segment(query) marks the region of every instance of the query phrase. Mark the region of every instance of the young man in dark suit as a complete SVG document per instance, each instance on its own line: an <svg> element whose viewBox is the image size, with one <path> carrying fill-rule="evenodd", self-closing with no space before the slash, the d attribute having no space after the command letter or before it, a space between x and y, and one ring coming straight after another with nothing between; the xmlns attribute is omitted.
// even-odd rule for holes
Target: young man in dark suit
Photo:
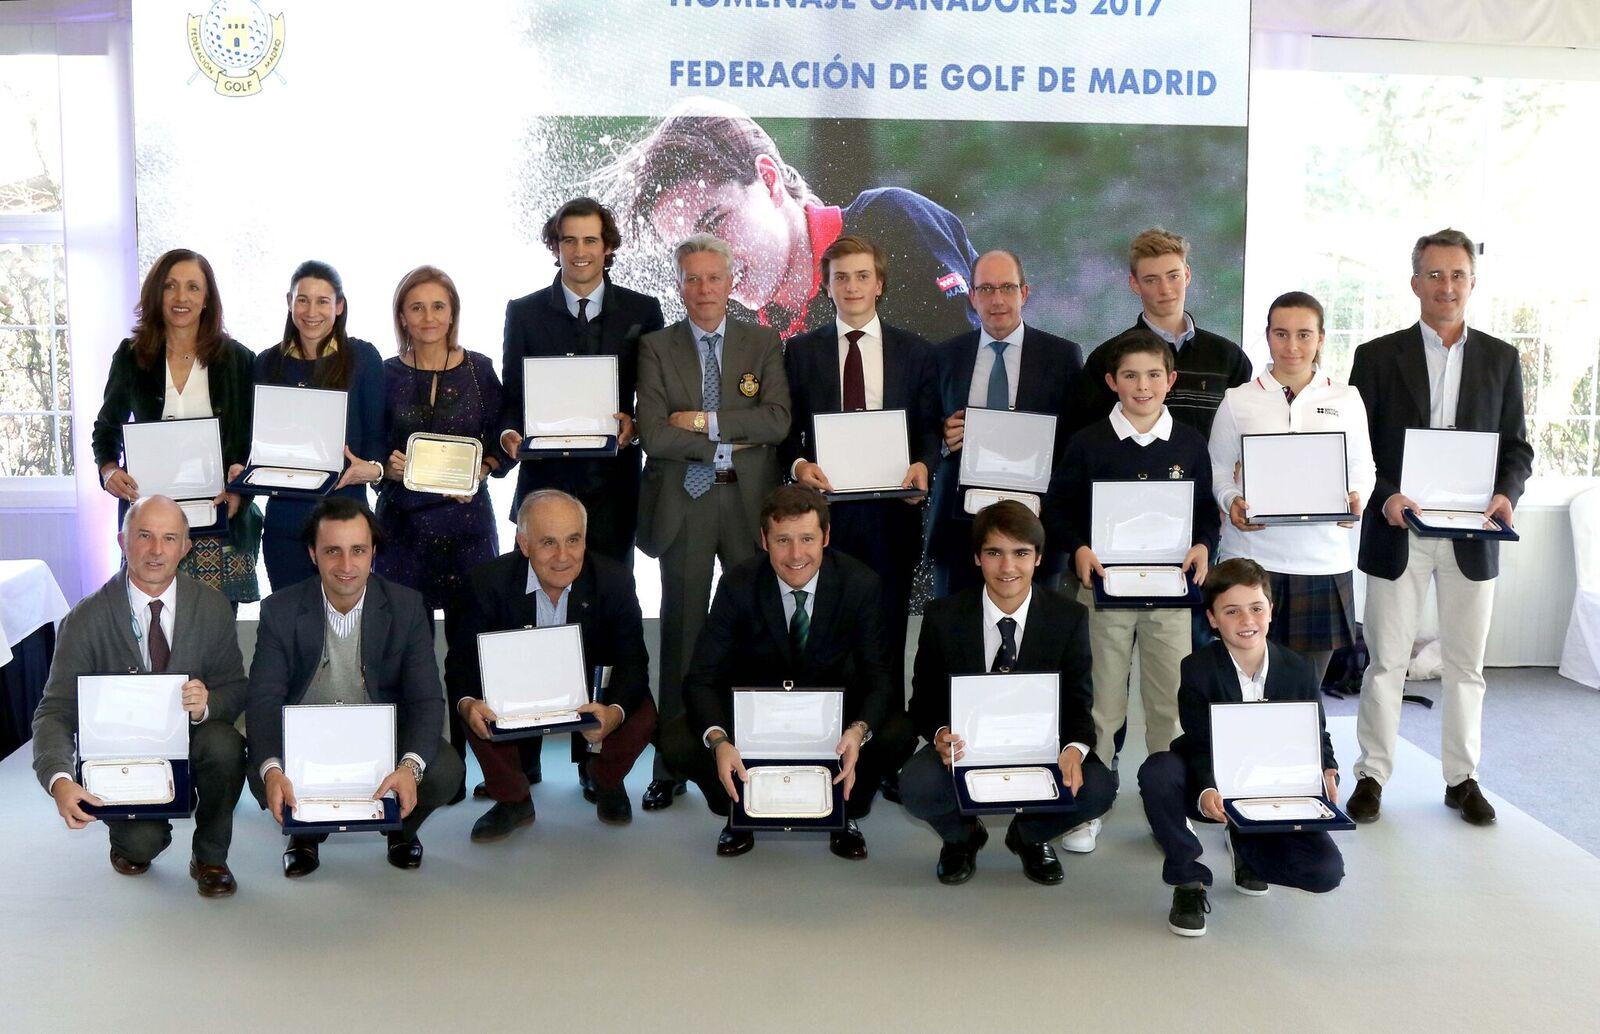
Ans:
<svg viewBox="0 0 1600 1034"><path fill-rule="evenodd" d="M1181 936L1196 937L1206 933L1205 914L1210 910L1205 890L1212 882L1211 870L1199 861L1203 849L1188 820L1227 823L1211 757L1211 704L1268 701L1319 701L1320 690L1309 662L1292 651L1266 639L1272 616L1266 572L1253 560L1234 558L1212 568L1203 587L1208 621L1220 638L1183 659L1178 701L1183 732L1168 750L1150 754L1137 775L1147 818L1164 852L1163 880L1174 889L1168 929ZM1339 886L1344 874L1342 855L1327 832L1265 833L1239 837L1229 828L1225 834L1233 862L1233 883L1242 894L1265 896L1271 883L1322 894ZM1330 800L1337 801L1338 769L1319 703L1324 791Z"/></svg>
<svg viewBox="0 0 1600 1034"><path fill-rule="evenodd" d="M876 305L886 290L889 275L884 253L873 241L846 235L833 242L821 255L822 280L836 310L834 323L790 339L785 346L785 367L791 394L791 430L780 451L780 462L795 481L821 491L833 490L826 471L818 465L813 420L817 414L878 410L906 411L910 463L900 487L928 491L931 472L939 464L941 412L939 407L937 359L928 341L880 320ZM882 585L881 610L892 683L898 700L903 699L905 680L905 646L912 582L922 554L922 497L903 500L855 501L832 507L829 546L862 561L878 573Z"/></svg>
<svg viewBox="0 0 1600 1034"><path fill-rule="evenodd" d="M924 614L914 667L911 718L915 731L929 742L900 771L900 789L906 811L931 824L943 843L935 875L946 885L962 884L974 874L976 856L989 837L981 819L961 816L950 769L964 746L950 728L950 677L995 671L1052 672L1060 674L1060 770L1078 805L1067 813L1019 815L1011 823L1004 840L1008 849L1019 856L1028 879L1047 886L1061 883L1064 873L1048 841L1074 826L1094 820L1111 808L1117 790L1111 773L1094 754L1095 731L1091 712L1092 696L1087 613L1083 607L1035 581L1046 536L1041 522L1020 502L1007 500L982 509L973 521L972 552L983 583L931 603Z"/></svg>
<svg viewBox="0 0 1600 1034"><path fill-rule="evenodd" d="M1409 328L1362 344L1356 351L1349 381L1365 401L1378 482L1362 518L1358 567L1368 575L1364 632L1371 656L1361 694L1357 731L1361 752L1354 766L1358 781L1348 803L1348 815L1360 823L1378 819L1382 788L1391 775L1407 666L1430 581L1436 588L1443 659L1443 769L1446 804L1475 826L1492 824L1496 814L1477 784L1484 681L1483 664L1498 569L1498 542L1421 538L1408 529L1403 512L1418 505L1399 492L1406 428L1447 428L1497 432L1500 445L1492 498L1484 514L1509 526L1531 470L1533 451L1527 440L1520 359L1513 345L1467 326L1465 310L1475 283L1475 245L1464 233L1449 228L1420 238L1413 249L1411 286L1421 305L1420 321Z"/></svg>
<svg viewBox="0 0 1600 1034"><path fill-rule="evenodd" d="M961 511L959 470L967 406L1056 414L1055 461L1080 420L1076 414L1083 353L1078 344L1023 324L1022 311L1030 292L1018 255L999 249L985 253L973 267L971 304L981 318L982 328L952 339L939 347L939 387L945 451L935 481L927 549L934 564L934 597L939 598L978 584L978 571L970 562L971 519ZM1046 555L1044 572L1048 577L1063 568L1065 559Z"/></svg>
<svg viewBox="0 0 1600 1034"><path fill-rule="evenodd" d="M542 240L556 258L560 271L550 286L508 303L504 327L502 445L513 458L522 442L524 426L523 358L604 355L618 356L619 452L613 459L530 459L520 462L511 519L515 521L522 499L539 488L558 488L579 498L589 511L589 547L632 569L641 461L633 417L639 341L643 335L661 329L665 322L658 300L613 283L607 275L622 240L612 210L591 198L581 197L567 202L545 223Z"/></svg>
<svg viewBox="0 0 1600 1034"><path fill-rule="evenodd" d="M68 829L81 829L96 819L81 808L102 803L74 779L78 714L77 679L81 675L115 672L182 672L190 676L182 688L182 707L189 715L190 765L198 796L189 872L201 897L225 897L234 894L237 884L227 864L235 809L244 781L245 745L233 724L244 706L246 681L232 611L222 594L177 569L190 547L187 520L178 505L164 496L144 496L127 508L119 536L126 568L73 608L63 620L43 696L33 715L33 765ZM111 867L121 875L142 875L171 841L171 823L163 820L107 820Z"/></svg>
<svg viewBox="0 0 1600 1034"><path fill-rule="evenodd" d="M279 822L296 804L294 788L283 769L283 709L287 704L396 704L397 764L374 795L395 792L403 821L402 830L387 834L389 864L402 869L420 868L424 851L416 832L433 810L448 801L464 777L461 759L441 736L446 710L433 644L432 622L420 593L371 573L372 560L382 538L375 518L364 502L337 495L325 498L310 512L303 538L319 575L273 593L262 604L248 690L249 784L259 803ZM292 836L282 860L285 877L306 876L318 867L322 835Z"/></svg>
<svg viewBox="0 0 1600 1034"><path fill-rule="evenodd" d="M476 568L469 576L469 606L445 660L445 682L451 704L469 731L468 741L485 774L486 792L496 803L474 823L472 841L495 842L536 819L527 770L544 742L542 737L502 742L489 741L487 724L497 718L482 696L477 636L483 633L571 623L580 624L586 665L611 667L609 682L598 698L577 708L598 718L601 727L571 737L572 756L579 768L585 798L595 804L599 820L612 825L631 822L631 806L622 782L656 730L656 709L648 689L648 655L634 580L629 570L611 558L587 551L585 507L578 499L556 489L541 489L525 498L518 514L517 549Z"/></svg>
<svg viewBox="0 0 1600 1034"><path fill-rule="evenodd" d="M725 569L683 685L686 716L664 726L661 739L672 769L685 772L700 787L713 814L726 816L746 777L732 726L732 694L734 687L774 687L790 681L795 687L843 688L845 729L836 749L841 761L849 821L846 830L830 834L830 851L845 859L864 859L868 850L855 820L865 816L889 766L908 754L914 738L899 701L892 692L884 652L877 577L863 563L828 548L830 507L821 493L804 486L788 484L771 493L761 512L763 553ZM716 852L727 858L752 849L753 833L723 829Z"/></svg>

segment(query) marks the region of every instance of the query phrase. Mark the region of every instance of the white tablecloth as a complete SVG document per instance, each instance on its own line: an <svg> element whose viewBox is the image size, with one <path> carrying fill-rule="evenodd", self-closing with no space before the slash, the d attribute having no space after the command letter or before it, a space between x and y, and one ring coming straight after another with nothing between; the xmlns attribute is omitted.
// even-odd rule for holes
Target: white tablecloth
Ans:
<svg viewBox="0 0 1600 1034"><path fill-rule="evenodd" d="M59 621L70 610L66 599L46 564L40 560L0 561L0 667L10 661L13 647L43 625Z"/></svg>

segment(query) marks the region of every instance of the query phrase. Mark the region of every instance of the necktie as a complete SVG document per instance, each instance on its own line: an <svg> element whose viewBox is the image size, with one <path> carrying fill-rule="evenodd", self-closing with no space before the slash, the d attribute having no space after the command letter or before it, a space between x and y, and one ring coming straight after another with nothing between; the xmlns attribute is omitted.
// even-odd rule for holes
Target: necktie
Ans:
<svg viewBox="0 0 1600 1034"><path fill-rule="evenodd" d="M804 605L809 595L805 590L797 589L792 591L795 607L789 626L789 634L792 650L798 656L803 654L808 640L810 619Z"/></svg>
<svg viewBox="0 0 1600 1034"><path fill-rule="evenodd" d="M163 606L161 600L152 600L149 605L150 615L149 649L150 669L152 673L165 673L169 664L171 649L160 620Z"/></svg>
<svg viewBox="0 0 1600 1034"><path fill-rule="evenodd" d="M702 409L707 412L716 412L720 407L720 371L715 349L721 338L717 333L706 333L701 339L704 349L703 360ZM715 463L689 463L684 478L684 488L692 498L699 499L709 491L715 479Z"/></svg>
<svg viewBox="0 0 1600 1034"><path fill-rule="evenodd" d="M851 330L846 333L848 348L843 370L842 383L842 408L844 412L855 412L867 410L861 351L857 345L864 332L860 330Z"/></svg>
<svg viewBox="0 0 1600 1034"><path fill-rule="evenodd" d="M1003 354L1008 343L1001 341L990 341L989 345L995 352L994 362L991 369L987 391L986 408L1004 410L1009 408L1009 382Z"/></svg>
<svg viewBox="0 0 1600 1034"><path fill-rule="evenodd" d="M577 318L579 326L581 330L587 330L589 322L587 311L589 299L585 297L578 300L578 311Z"/></svg>
<svg viewBox="0 0 1600 1034"><path fill-rule="evenodd" d="M1008 616L1001 619L996 623L1001 636L1001 645L996 654L990 672L1009 672L1016 666L1016 653L1015 638L1016 620Z"/></svg>
<svg viewBox="0 0 1600 1034"><path fill-rule="evenodd" d="M1296 394L1287 386L1283 386L1283 391L1287 402L1292 405Z"/></svg>

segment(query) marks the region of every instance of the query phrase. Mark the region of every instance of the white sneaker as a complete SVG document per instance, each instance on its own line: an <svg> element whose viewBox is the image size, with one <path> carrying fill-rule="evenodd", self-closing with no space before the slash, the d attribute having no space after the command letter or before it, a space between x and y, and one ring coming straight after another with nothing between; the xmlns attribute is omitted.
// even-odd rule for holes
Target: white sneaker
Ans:
<svg viewBox="0 0 1600 1034"><path fill-rule="evenodd" d="M1101 828L1101 820L1097 818L1075 827L1064 834L1061 839L1061 847L1066 851L1082 854L1090 853L1095 849L1097 838Z"/></svg>

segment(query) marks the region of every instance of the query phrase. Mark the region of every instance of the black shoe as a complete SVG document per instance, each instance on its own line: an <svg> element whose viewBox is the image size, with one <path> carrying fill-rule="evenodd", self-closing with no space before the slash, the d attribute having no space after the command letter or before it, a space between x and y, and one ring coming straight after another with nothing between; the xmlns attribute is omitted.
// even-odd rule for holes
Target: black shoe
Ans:
<svg viewBox="0 0 1600 1034"><path fill-rule="evenodd" d="M1199 937L1206 933L1206 914L1211 911L1205 887L1174 887L1172 904L1168 920L1169 930L1174 934L1185 937Z"/></svg>
<svg viewBox="0 0 1600 1034"><path fill-rule="evenodd" d="M1469 823L1481 826L1493 824L1496 820L1496 814L1492 806L1484 796L1475 779L1469 778L1460 783L1446 788L1444 799L1446 805L1453 809L1459 810L1462 818Z"/></svg>
<svg viewBox="0 0 1600 1034"><path fill-rule="evenodd" d="M526 774L529 781L530 785L539 785L542 781L542 768L540 763L536 761L533 767Z"/></svg>
<svg viewBox="0 0 1600 1034"><path fill-rule="evenodd" d="M1382 786L1371 776L1364 776L1358 779L1356 786L1345 806L1346 813L1352 820L1362 824L1375 822L1380 814Z"/></svg>
<svg viewBox="0 0 1600 1034"><path fill-rule="evenodd" d="M746 831L736 831L726 826L719 834L716 850L718 857L735 857L749 852L754 847L754 836L752 832Z"/></svg>
<svg viewBox="0 0 1600 1034"><path fill-rule="evenodd" d="M418 839L399 839L398 835L388 835L387 861L393 866L400 869L418 869L422 863L423 855L423 846Z"/></svg>
<svg viewBox="0 0 1600 1034"><path fill-rule="evenodd" d="M829 850L836 856L849 860L864 860L868 855L866 843L855 820L849 819L845 830L831 833L829 839Z"/></svg>
<svg viewBox="0 0 1600 1034"><path fill-rule="evenodd" d="M641 805L646 811L660 810L671 806L675 797L686 793L686 786L685 782L662 779L652 779L642 797Z"/></svg>
<svg viewBox="0 0 1600 1034"><path fill-rule="evenodd" d="M505 839L516 829L533 823L536 818L534 804L531 800L513 803L497 802L475 821L469 838L476 843L498 842Z"/></svg>
<svg viewBox="0 0 1600 1034"><path fill-rule="evenodd" d="M1236 891L1249 896L1266 896L1271 888L1267 883L1254 873L1240 857L1236 849L1233 829L1226 832L1226 843L1232 863L1233 880Z"/></svg>
<svg viewBox="0 0 1600 1034"><path fill-rule="evenodd" d="M1014 825L1008 829L1005 840L1006 847L1021 859L1024 873L1033 882L1047 886L1060 884L1064 877L1062 868L1049 843L1035 844L1023 843Z"/></svg>
<svg viewBox="0 0 1600 1034"><path fill-rule="evenodd" d="M114 870L119 874L129 876L141 875L148 871L150 862L133 862L122 855L113 847L110 851L110 862Z"/></svg>
<svg viewBox="0 0 1600 1034"><path fill-rule="evenodd" d="M891 803L898 805L902 803L897 774L891 774L883 777L880 784L880 793L883 799Z"/></svg>
<svg viewBox="0 0 1600 1034"><path fill-rule="evenodd" d="M597 803L597 787L587 770L587 760L578 762L578 777L579 785L585 800L590 803Z"/></svg>
<svg viewBox="0 0 1600 1034"><path fill-rule="evenodd" d="M320 866L318 842L306 837L291 836L288 849L284 853L282 859L283 870L285 877L293 879L303 877L312 873Z"/></svg>
<svg viewBox="0 0 1600 1034"><path fill-rule="evenodd" d="M596 806L596 815L600 822L610 825L625 825L631 823L632 817L631 803L623 787L612 789L594 789L592 799Z"/></svg>
<svg viewBox="0 0 1600 1034"><path fill-rule="evenodd" d="M217 865L200 864L196 858L191 857L189 871L190 877L196 881L198 894L207 898L231 897L236 891L236 881L228 866L224 863Z"/></svg>
<svg viewBox="0 0 1600 1034"><path fill-rule="evenodd" d="M475 799L489 799L489 794L486 787L486 783L480 782L474 788L471 796Z"/></svg>
<svg viewBox="0 0 1600 1034"><path fill-rule="evenodd" d="M959 885L970 879L975 872L975 860L978 852L988 841L987 829L980 820L972 819L965 841L957 843L946 843L942 846L935 874L940 882L946 885Z"/></svg>

